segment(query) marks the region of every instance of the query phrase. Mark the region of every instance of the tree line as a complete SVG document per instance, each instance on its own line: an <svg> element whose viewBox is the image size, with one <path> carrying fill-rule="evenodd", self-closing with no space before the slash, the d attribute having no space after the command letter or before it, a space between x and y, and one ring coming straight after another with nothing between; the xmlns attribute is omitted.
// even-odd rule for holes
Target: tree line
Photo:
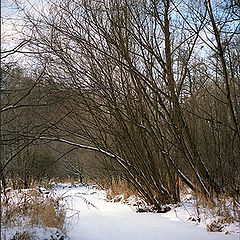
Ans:
<svg viewBox="0 0 240 240"><path fill-rule="evenodd" d="M51 1L45 11L36 9L34 13L25 11L25 29L23 35L29 53L34 53L35 71L24 77L23 85L15 73L15 84L6 77L6 86L2 94L3 138L3 163L5 176L15 169L15 161L21 161L29 167L31 162L40 163L41 156L48 172L54 162L62 164L55 176L68 169L70 174L98 176L98 182L103 177L127 180L148 203L161 210L163 204L180 202L180 183L186 185L195 192L214 202L216 196L229 191L235 194L239 191L240 123L240 60L239 56L240 28L240 6L237 0L222 1L200 0L196 1L160 0L88 0L74 1L57 0ZM12 76L6 69L6 76ZM41 177L47 174L43 172Z"/></svg>

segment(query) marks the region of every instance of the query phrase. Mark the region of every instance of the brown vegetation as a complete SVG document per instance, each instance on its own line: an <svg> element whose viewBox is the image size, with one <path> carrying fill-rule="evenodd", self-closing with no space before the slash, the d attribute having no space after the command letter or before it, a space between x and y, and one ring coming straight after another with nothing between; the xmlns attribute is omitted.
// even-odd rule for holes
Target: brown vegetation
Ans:
<svg viewBox="0 0 240 240"><path fill-rule="evenodd" d="M1 205L3 217L1 221L2 226L9 227L14 227L39 226L44 228L49 227L54 227L63 231L65 231L66 209L58 203L61 201L58 197L51 196L44 196L35 189L30 190L13 190L9 192L2 196L2 200Z"/></svg>
<svg viewBox="0 0 240 240"><path fill-rule="evenodd" d="M218 4L210 0L201 0L194 4L190 1L153 0L149 1L139 0L91 0L73 1L59 0L52 1L48 12L36 10L35 14L25 11L25 30L23 34L24 42L28 41L27 47L34 55L38 68L30 74L6 64L4 70L3 93L2 97L3 107L2 145L3 155L1 175L4 184L9 179L21 179L23 185L28 188L33 178L41 181L45 178L58 177L66 179L67 175L80 181L89 179L101 183L101 179L107 179L113 191L117 191L114 186L112 179L121 179L149 203L161 211L163 204L180 202L180 182L194 191L196 195L217 207L216 199L231 192L239 195L240 151L240 117L239 28L232 23L239 21L239 4L235 1L223 1Z"/></svg>

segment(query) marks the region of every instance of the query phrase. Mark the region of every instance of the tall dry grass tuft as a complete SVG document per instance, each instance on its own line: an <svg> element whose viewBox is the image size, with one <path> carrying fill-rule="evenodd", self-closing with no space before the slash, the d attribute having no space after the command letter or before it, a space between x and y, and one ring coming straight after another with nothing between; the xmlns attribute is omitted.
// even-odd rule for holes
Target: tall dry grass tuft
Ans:
<svg viewBox="0 0 240 240"><path fill-rule="evenodd" d="M41 194L35 189L31 189L29 190L13 190L5 195L2 195L2 211L3 217L1 221L2 226L9 227L40 226L45 228L48 227L54 227L63 231L66 232L65 225L66 214L66 210L60 203L60 198L56 196L52 195L45 196Z"/></svg>
<svg viewBox="0 0 240 240"><path fill-rule="evenodd" d="M57 200L50 200L43 210L42 215L42 223L44 227L54 227L58 229L64 230L64 225L66 214L66 213L65 209L60 207Z"/></svg>
<svg viewBox="0 0 240 240"><path fill-rule="evenodd" d="M128 198L133 195L137 196L138 194L128 182L124 180L112 178L110 181L106 179L104 180L102 180L102 187L107 190L107 199L110 200L115 199L124 200ZM121 199L115 197L119 196L120 194L122 197Z"/></svg>
<svg viewBox="0 0 240 240"><path fill-rule="evenodd" d="M229 191L217 196L213 196L212 200L208 200L204 197L199 194L193 193L192 192L195 205L195 214L197 219L205 221L206 225L207 231L212 232L218 232L225 231L225 227L235 222L240 222L240 196L233 196Z"/></svg>

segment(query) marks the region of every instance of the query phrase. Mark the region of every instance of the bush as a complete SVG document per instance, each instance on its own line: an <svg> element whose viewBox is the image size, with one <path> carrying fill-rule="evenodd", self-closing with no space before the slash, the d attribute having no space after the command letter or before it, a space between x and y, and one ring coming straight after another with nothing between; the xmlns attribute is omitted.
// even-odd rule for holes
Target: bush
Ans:
<svg viewBox="0 0 240 240"><path fill-rule="evenodd" d="M21 227L32 226L30 227L39 226L45 228L49 227L53 227L61 230L65 232L66 231L65 226L66 213L66 209L60 204L61 198L55 196L50 194L45 196L41 194L35 189L29 190L13 190L2 196L2 214L5 216L2 219L2 226L7 227Z"/></svg>

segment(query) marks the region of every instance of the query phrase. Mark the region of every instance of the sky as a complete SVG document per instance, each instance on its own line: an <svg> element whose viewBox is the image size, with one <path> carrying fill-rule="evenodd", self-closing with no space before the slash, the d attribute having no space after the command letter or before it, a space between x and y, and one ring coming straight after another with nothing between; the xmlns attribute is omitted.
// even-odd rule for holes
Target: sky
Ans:
<svg viewBox="0 0 240 240"><path fill-rule="evenodd" d="M14 22L19 19L19 14L20 14L19 10L15 4L10 0L3 0L1 3L1 24L3 38L5 38L6 34L8 36L14 33L13 32L13 31L16 25Z"/></svg>
<svg viewBox="0 0 240 240"><path fill-rule="evenodd" d="M1 50L2 52L7 51L14 48L16 46L17 46L20 41L20 35L19 31L21 30L22 21L20 19L21 15L21 11L19 11L18 7L14 4L12 0L2 0L1 4ZM2 55L4 56L4 52Z"/></svg>
<svg viewBox="0 0 240 240"><path fill-rule="evenodd" d="M13 49L21 42L21 34L22 28L24 24L22 19L23 15L23 11L13 2L17 1L18 2L27 9L30 10L35 8L37 9L41 9L45 6L47 6L47 3L51 1L49 0L1 0L1 44L2 42L1 47L3 52L8 50ZM206 52L207 54L206 48L207 50L206 44L203 44L206 46L203 48L199 48L198 52L198 56L206 57L205 56ZM201 37L209 43L211 44L213 43L206 38L207 35L208 39L210 34L209 31L206 33L200 32ZM240 24L240 23L236 21L237 22L231 23L235 26L233 27L236 28L235 24ZM212 37L213 41L214 43L214 39Z"/></svg>
<svg viewBox="0 0 240 240"><path fill-rule="evenodd" d="M11 57L4 58L5 54L5 52L13 49L17 47L22 41L22 36L21 32L23 32L24 21L23 20L24 15L23 12L20 7L16 4L14 0L1 0L1 46L2 58L5 60L12 61L13 59L19 62L19 58L22 58L23 55L19 54L9 55L7 55ZM19 3L26 9L29 10L33 9L33 6L37 8L42 5L45 0L15 0Z"/></svg>

